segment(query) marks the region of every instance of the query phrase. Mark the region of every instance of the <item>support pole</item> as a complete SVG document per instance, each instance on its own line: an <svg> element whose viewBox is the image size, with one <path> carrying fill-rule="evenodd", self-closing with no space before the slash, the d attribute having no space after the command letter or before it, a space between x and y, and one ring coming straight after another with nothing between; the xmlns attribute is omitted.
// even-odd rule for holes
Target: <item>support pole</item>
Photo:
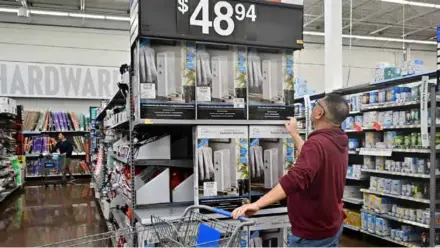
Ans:
<svg viewBox="0 0 440 248"><path fill-rule="evenodd" d="M342 53L342 0L325 0L325 83L325 92L331 92L334 90L343 88L343 76Z"/></svg>

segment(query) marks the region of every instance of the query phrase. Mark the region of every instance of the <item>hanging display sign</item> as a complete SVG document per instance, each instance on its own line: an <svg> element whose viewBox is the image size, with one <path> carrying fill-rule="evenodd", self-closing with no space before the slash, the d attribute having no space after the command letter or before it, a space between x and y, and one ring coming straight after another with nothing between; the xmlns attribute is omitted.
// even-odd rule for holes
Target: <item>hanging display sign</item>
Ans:
<svg viewBox="0 0 440 248"><path fill-rule="evenodd" d="M428 106L429 96L428 92L429 86L429 82L428 84L429 77L425 76L423 78L422 76L422 81L420 91L420 110L421 130L421 134L422 146L425 147L429 147L429 143L428 124L428 110L429 112Z"/></svg>
<svg viewBox="0 0 440 248"><path fill-rule="evenodd" d="M51 64L29 63L5 62L0 62L0 96L20 97L57 98L80 99L98 99L109 98L114 95L117 90L117 84L120 80L119 68L103 67L79 66Z"/></svg>
<svg viewBox="0 0 440 248"><path fill-rule="evenodd" d="M131 5L130 32L132 45L138 36L162 38L181 39L245 45L295 49L303 49L303 6L299 5L269 2L271 1L240 0L165 0L161 1L153 0L144 0L142 1L133 1Z"/></svg>

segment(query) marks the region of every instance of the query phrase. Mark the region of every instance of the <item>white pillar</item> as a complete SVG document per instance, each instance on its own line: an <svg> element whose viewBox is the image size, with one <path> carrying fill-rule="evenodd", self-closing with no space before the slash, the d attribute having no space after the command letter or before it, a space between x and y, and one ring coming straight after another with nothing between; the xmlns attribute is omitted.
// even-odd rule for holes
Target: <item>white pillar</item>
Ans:
<svg viewBox="0 0 440 248"><path fill-rule="evenodd" d="M325 92L330 92L334 90L339 89L343 87L343 78L342 55L342 0L325 0L325 83Z"/></svg>

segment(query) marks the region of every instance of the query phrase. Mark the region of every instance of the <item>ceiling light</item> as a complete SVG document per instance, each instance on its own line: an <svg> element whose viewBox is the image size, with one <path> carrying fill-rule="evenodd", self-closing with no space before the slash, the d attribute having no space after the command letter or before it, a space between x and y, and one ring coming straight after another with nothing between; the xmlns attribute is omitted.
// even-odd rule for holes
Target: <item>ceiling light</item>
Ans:
<svg viewBox="0 0 440 248"><path fill-rule="evenodd" d="M413 1L401 0L380 0L383 2L387 2L401 4L415 6L431 8L439 8L440 10L440 5L438 5L430 3L426 3Z"/></svg>
<svg viewBox="0 0 440 248"><path fill-rule="evenodd" d="M105 16L103 15L87 14L85 14L85 18L94 19L105 19Z"/></svg>
<svg viewBox="0 0 440 248"><path fill-rule="evenodd" d="M13 13L17 13L18 11L18 9L12 8L0 8L0 12Z"/></svg>
<svg viewBox="0 0 440 248"><path fill-rule="evenodd" d="M105 16L105 19L109 20L124 21L129 21L130 19L129 17L113 16Z"/></svg>
<svg viewBox="0 0 440 248"><path fill-rule="evenodd" d="M401 4L409 4L409 1L403 0L381 0L384 2L396 3Z"/></svg>
<svg viewBox="0 0 440 248"><path fill-rule="evenodd" d="M41 15L58 16L68 16L68 13L66 12L50 11L34 10L30 10L31 15L32 14Z"/></svg>
<svg viewBox="0 0 440 248"><path fill-rule="evenodd" d="M425 7L431 8L435 8L437 5L429 3L415 2L409 2L408 5L416 6Z"/></svg>
<svg viewBox="0 0 440 248"><path fill-rule="evenodd" d="M415 40L407 39L391 38L385 37L369 36L365 36L353 35L343 34L342 37L345 38L349 38L363 40L384 41L389 42L410 43L418 44L431 45L437 45L437 42L433 41ZM305 31L303 33L304 35L319 36L325 36L325 33L321 32L317 32Z"/></svg>

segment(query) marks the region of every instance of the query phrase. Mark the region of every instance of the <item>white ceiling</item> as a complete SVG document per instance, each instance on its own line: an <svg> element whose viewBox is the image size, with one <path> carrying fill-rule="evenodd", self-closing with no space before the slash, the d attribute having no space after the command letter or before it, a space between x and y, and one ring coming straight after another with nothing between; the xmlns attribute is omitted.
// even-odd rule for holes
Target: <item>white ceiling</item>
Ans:
<svg viewBox="0 0 440 248"><path fill-rule="evenodd" d="M402 38L405 33L405 38L417 40L433 40L436 35L436 26L440 25L440 9L404 5L400 4L385 2L378 0L342 0L343 4L343 33L350 34L350 15L351 9L353 18L352 22L353 26L352 31L353 35L373 36L377 36L393 38ZM27 4L29 8L46 10L69 11L81 11L81 1L85 2L85 12L90 13L128 16L129 12L129 0L27 0ZM304 17L305 31L324 32L324 0L304 0ZM0 0L0 7L19 7L21 4L15 0ZM440 4L440 0L412 0L418 2ZM109 23L110 30L113 24Z"/></svg>

